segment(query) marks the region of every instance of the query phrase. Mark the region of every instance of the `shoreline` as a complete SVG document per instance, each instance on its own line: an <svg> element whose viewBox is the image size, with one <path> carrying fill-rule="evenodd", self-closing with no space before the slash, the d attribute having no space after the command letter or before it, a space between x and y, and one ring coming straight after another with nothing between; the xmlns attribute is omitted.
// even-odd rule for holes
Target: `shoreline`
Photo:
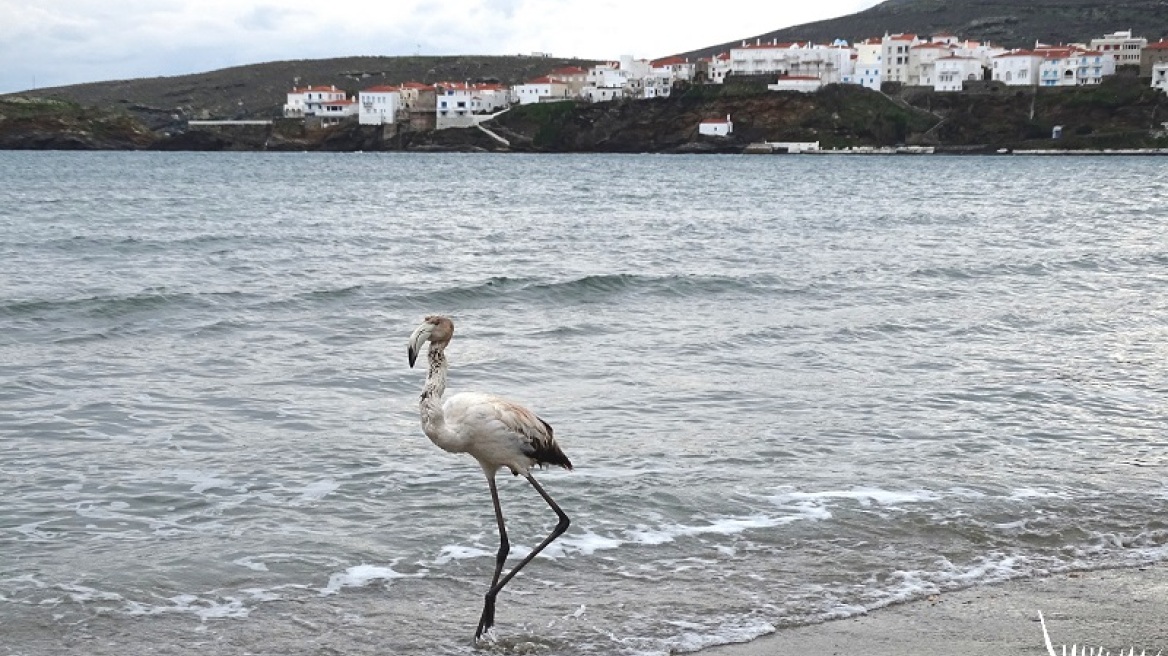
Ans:
<svg viewBox="0 0 1168 656"><path fill-rule="evenodd" d="M885 607L855 617L778 630L748 642L711 647L697 652L705 656L770 656L780 654L819 656L859 654L866 656L1000 656L1004 654L1047 654L1037 613L1042 612L1055 653L1062 655L1062 646L1087 645L1118 656L1120 649L1147 650L1148 656L1168 651L1168 563L1127 568L1068 572L1040 578L1021 579L929 596L922 600Z"/></svg>

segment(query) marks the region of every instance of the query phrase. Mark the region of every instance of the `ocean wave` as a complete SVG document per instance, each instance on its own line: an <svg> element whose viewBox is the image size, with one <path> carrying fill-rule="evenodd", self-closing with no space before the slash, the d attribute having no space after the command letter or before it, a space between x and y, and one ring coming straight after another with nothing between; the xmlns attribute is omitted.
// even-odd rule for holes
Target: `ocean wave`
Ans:
<svg viewBox="0 0 1168 656"><path fill-rule="evenodd" d="M174 308L198 308L218 306L226 301L235 302L250 296L240 291L220 292L168 292L163 288L150 288L136 293L126 294L97 295L84 298L29 300L15 300L0 304L0 317L20 319L37 318L54 318L64 315L78 315L88 318L113 318L143 312L149 312Z"/></svg>
<svg viewBox="0 0 1168 656"><path fill-rule="evenodd" d="M53 251L76 252L92 255L106 250L119 253L172 252L181 252L187 247L203 247L209 245L227 244L247 239L245 235L199 233L170 239L162 238L146 238L131 236L103 236L81 235L42 240L31 240L14 242L12 246L23 252L39 249Z"/></svg>
<svg viewBox="0 0 1168 656"><path fill-rule="evenodd" d="M495 276L477 284L454 286L408 297L410 305L443 306L472 306L504 299L552 301L567 304L592 303L630 296L665 297L694 297L739 294L754 295L774 291L781 283L774 276L677 275L654 276L622 273L588 275L561 281L548 281L540 278Z"/></svg>

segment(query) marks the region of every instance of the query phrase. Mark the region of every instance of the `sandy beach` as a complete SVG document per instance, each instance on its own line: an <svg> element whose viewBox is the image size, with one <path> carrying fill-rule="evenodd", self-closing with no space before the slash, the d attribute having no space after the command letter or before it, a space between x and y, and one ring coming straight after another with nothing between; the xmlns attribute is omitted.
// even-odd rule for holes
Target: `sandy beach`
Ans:
<svg viewBox="0 0 1168 656"><path fill-rule="evenodd" d="M978 587L874 611L867 615L815 625L784 629L747 643L712 648L701 652L710 656L835 655L902 656L1046 654L1037 612L1042 611L1056 653L1062 654L1061 645L1087 644L1118 656L1119 649L1168 653L1168 568L1161 564L1138 568L1067 573L1039 579L1018 580L994 586Z"/></svg>

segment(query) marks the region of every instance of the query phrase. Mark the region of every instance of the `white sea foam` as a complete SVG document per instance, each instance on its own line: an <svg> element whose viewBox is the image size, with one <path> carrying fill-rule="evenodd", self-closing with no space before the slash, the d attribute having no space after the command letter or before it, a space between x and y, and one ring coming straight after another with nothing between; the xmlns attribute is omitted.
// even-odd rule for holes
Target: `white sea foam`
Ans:
<svg viewBox="0 0 1168 656"><path fill-rule="evenodd" d="M799 517L777 517L765 515L754 515L746 517L728 517L716 519L705 525L691 525L675 524L652 527L641 525L626 532L631 542L643 545L657 545L671 542L680 537L688 537L705 534L731 535L753 529L770 528L789 523Z"/></svg>
<svg viewBox="0 0 1168 656"><path fill-rule="evenodd" d="M37 521L14 527L13 530L31 540L47 541L57 537L53 532L42 531L40 527L45 524L53 523L66 517L55 517L48 519Z"/></svg>
<svg viewBox="0 0 1168 656"><path fill-rule="evenodd" d="M493 557L494 553L488 551L480 548L460 545L446 545L441 548L439 555L432 561L436 565L443 565L455 560L469 559L488 556Z"/></svg>
<svg viewBox="0 0 1168 656"><path fill-rule="evenodd" d="M727 621L717 627L708 627L692 622L669 622L684 630L676 637L668 641L668 653L689 653L717 645L746 642L771 633L776 630L774 625L764 620L755 618L740 618Z"/></svg>
<svg viewBox="0 0 1168 656"><path fill-rule="evenodd" d="M1010 499L1028 499L1039 498L1058 497L1060 495L1051 491L1028 487L1024 487L1013 490L1010 495Z"/></svg>
<svg viewBox="0 0 1168 656"><path fill-rule="evenodd" d="M265 563L255 560L256 557L250 556L243 557L233 560L232 563L256 571L268 571L268 567Z"/></svg>
<svg viewBox="0 0 1168 656"><path fill-rule="evenodd" d="M352 566L343 572L332 574L326 587L319 590L321 596L337 594L343 587L363 587L378 580L387 581L407 576L394 570L390 567L370 565L364 565Z"/></svg>
<svg viewBox="0 0 1168 656"><path fill-rule="evenodd" d="M938 570L899 570L891 572L890 581L896 582L882 594L881 601L871 608L920 598L943 591L967 587L971 585L1001 582L1035 573L1036 567L1015 556L1002 554L990 554L962 567L945 560L940 561Z"/></svg>
<svg viewBox="0 0 1168 656"><path fill-rule="evenodd" d="M340 483L330 478L311 483L302 488L299 501L318 501L340 488Z"/></svg>
<svg viewBox="0 0 1168 656"><path fill-rule="evenodd" d="M230 489L234 484L233 480L219 477L217 472L206 472L195 470L178 470L166 473L172 476L179 482L191 484L190 491L196 494L203 494L209 490L216 488L221 488Z"/></svg>
<svg viewBox="0 0 1168 656"><path fill-rule="evenodd" d="M608 536L600 535L590 530L582 533L575 533L563 536L548 548L558 546L559 548L556 553L549 555L564 555L574 553L587 556L592 555L598 551L616 549L626 543L622 540Z"/></svg>
<svg viewBox="0 0 1168 656"><path fill-rule="evenodd" d="M103 591L90 587L77 584L61 584L55 587L70 593L69 597L72 601L80 603L95 601L119 601L123 600L122 595L116 593Z"/></svg>
<svg viewBox="0 0 1168 656"><path fill-rule="evenodd" d="M941 495L931 490L921 489L903 491L864 487L859 487L846 490L829 490L817 492L788 492L772 498L776 500L804 500L845 499L857 501L862 507L868 507L875 503L879 505L896 505L926 502L932 502L942 499Z"/></svg>
<svg viewBox="0 0 1168 656"><path fill-rule="evenodd" d="M240 591L248 594L252 600L259 601L276 601L284 598L280 595L276 594L269 589L261 588L247 588Z"/></svg>
<svg viewBox="0 0 1168 656"><path fill-rule="evenodd" d="M249 616L250 610L239 598L226 597L222 600L210 599L191 594L183 594L169 598L171 605L147 605L137 601L128 601L126 605L126 613L132 616L147 616L176 613L181 614L190 614L198 617L202 620L230 618L241 619Z"/></svg>

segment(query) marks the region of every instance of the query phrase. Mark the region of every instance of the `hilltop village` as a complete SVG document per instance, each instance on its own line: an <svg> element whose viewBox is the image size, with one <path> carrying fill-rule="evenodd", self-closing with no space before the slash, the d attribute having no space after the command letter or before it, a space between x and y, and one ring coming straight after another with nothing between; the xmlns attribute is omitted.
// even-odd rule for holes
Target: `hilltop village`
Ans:
<svg viewBox="0 0 1168 656"><path fill-rule="evenodd" d="M988 43L964 40L954 34L937 34L926 38L913 34L890 34L853 44L838 40L830 44L749 41L714 57L695 59L672 57L652 61L626 56L588 68L560 67L540 77L510 87L493 83L449 82L426 84L416 82L369 87L352 97L337 87L304 86L289 91L283 113L285 118L301 118L315 127L355 121L362 125L397 125L417 130L475 127L513 106L568 101L599 103L623 99L635 100L668 97L677 85L718 85L734 80L764 81L772 91L814 92L829 84L858 85L878 91L890 84L927 88L937 92L963 92L969 85L990 81L1013 87L1076 87L1098 85L1122 67L1139 70L1140 78L1150 78L1152 87L1168 92L1168 41L1150 42L1129 30L1111 33L1084 43L1051 45L1038 43L1031 49L1007 49ZM703 135L726 136L734 129L731 116L720 116L703 119L698 129Z"/></svg>

